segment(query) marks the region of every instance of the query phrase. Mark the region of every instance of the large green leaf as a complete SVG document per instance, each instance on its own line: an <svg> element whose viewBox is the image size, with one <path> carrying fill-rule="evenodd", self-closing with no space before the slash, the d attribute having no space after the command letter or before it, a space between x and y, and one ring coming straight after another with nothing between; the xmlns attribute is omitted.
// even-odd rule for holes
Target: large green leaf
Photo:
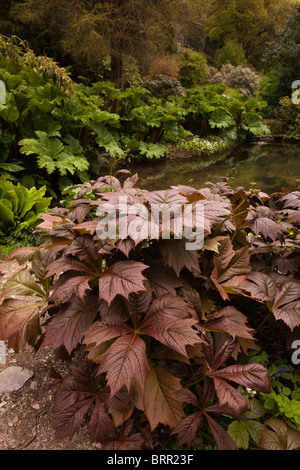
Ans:
<svg viewBox="0 0 300 470"><path fill-rule="evenodd" d="M209 119L209 123L212 128L224 129L235 125L234 119L232 117L229 113L225 108L220 107L220 108L215 109L211 114Z"/></svg>
<svg viewBox="0 0 300 470"><path fill-rule="evenodd" d="M270 130L269 129L262 121L262 119L260 115L256 113L250 112L246 112L244 113L243 114L243 121L242 128L247 131L254 135L263 134L270 134Z"/></svg>

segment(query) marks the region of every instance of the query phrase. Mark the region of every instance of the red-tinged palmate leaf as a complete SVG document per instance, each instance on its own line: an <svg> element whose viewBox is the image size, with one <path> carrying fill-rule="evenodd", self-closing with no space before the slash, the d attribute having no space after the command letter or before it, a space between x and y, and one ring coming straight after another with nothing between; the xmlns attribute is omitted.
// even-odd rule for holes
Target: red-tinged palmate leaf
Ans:
<svg viewBox="0 0 300 470"><path fill-rule="evenodd" d="M45 305L45 303L37 299L32 298L31 302L25 303L24 300L11 298L4 300L0 307L0 340L8 340L8 347L13 349L17 353L24 349L27 344L34 346L38 337L41 333L39 317L40 316L40 312Z"/></svg>
<svg viewBox="0 0 300 470"><path fill-rule="evenodd" d="M166 190L152 191L146 193L146 197L148 201L151 204L163 205L166 204L172 207L173 206L179 205L180 206L184 205L187 201L185 196L180 194L177 190L171 189Z"/></svg>
<svg viewBox="0 0 300 470"><path fill-rule="evenodd" d="M43 342L43 346L51 346L57 350L60 346L64 346L70 355L73 350L82 340L84 332L89 328L99 312L99 299L95 296L88 296L86 302L84 302L74 295L66 304L62 305L59 311L46 326L46 333Z"/></svg>
<svg viewBox="0 0 300 470"><path fill-rule="evenodd" d="M187 304L184 298L176 296L169 294L164 294L153 301L146 314L142 323L141 328L144 327L156 318L163 319L173 319L184 318L188 317L188 313Z"/></svg>
<svg viewBox="0 0 300 470"><path fill-rule="evenodd" d="M99 400L96 400L95 406L92 413L88 427L88 431L90 438L92 442L104 442L109 436L113 434L113 423L110 417L106 412Z"/></svg>
<svg viewBox="0 0 300 470"><path fill-rule="evenodd" d="M146 352L146 346L144 342L136 333L132 333L117 339L110 347L104 355L103 360L99 369L99 373L106 372L107 383L111 390L111 394L114 395L125 385L128 391L130 390L131 383L133 379L136 379L143 389L144 388L149 367Z"/></svg>
<svg viewBox="0 0 300 470"><path fill-rule="evenodd" d="M247 219L247 224L251 231L257 235L262 234L266 238L270 238L274 241L278 239L279 235L283 235L283 230L279 223L271 218L275 216L273 212L270 208L263 206L259 206L256 208L250 210Z"/></svg>
<svg viewBox="0 0 300 470"><path fill-rule="evenodd" d="M177 426L184 416L183 406L176 397L176 393L181 389L180 379L172 375L168 372L158 366L153 366L149 372L144 391L144 411L150 423L151 431L155 429L159 423L172 427Z"/></svg>
<svg viewBox="0 0 300 470"><path fill-rule="evenodd" d="M276 320L282 320L290 329L292 331L297 327L300 325L300 300L294 302L290 302L288 305L284 305L279 308L273 307L273 313Z"/></svg>
<svg viewBox="0 0 300 470"><path fill-rule="evenodd" d="M150 283L156 297L169 293L175 296L177 294L176 289L182 286L182 280L179 279L174 272L173 269L166 266L159 260L151 264L149 268L145 272L145 274Z"/></svg>
<svg viewBox="0 0 300 470"><path fill-rule="evenodd" d="M138 293L133 293L129 295L129 299L125 301L128 312L133 321L134 325L139 325L142 317L144 317L150 306L153 296L152 289L146 291L142 291Z"/></svg>
<svg viewBox="0 0 300 470"><path fill-rule="evenodd" d="M50 213L46 213L40 216L40 218L44 221L38 225L35 230L36 231L42 231L48 233L57 227L61 226L65 223L71 223L71 220L58 215L51 215Z"/></svg>
<svg viewBox="0 0 300 470"><path fill-rule="evenodd" d="M186 349L186 346L190 345L194 345L202 341L196 330L192 328L198 323L193 319L166 318L162 319L155 317L146 327L140 330L141 333L151 336L158 341L176 351L184 356L188 356Z"/></svg>
<svg viewBox="0 0 300 470"><path fill-rule="evenodd" d="M296 209L296 210L300 208L300 191L295 191L285 195L280 200L284 202L284 207L288 207L291 208Z"/></svg>
<svg viewBox="0 0 300 470"><path fill-rule="evenodd" d="M53 410L53 414L55 433L57 439L63 439L67 437L72 438L79 430L83 420L91 406L101 398L101 392L98 392L98 380L95 378L97 369L90 361L85 361L73 371L72 375L62 380L55 394L55 402ZM109 432L108 420L104 416L102 411L101 415L105 428ZM96 423L92 423L93 429Z"/></svg>
<svg viewBox="0 0 300 470"><path fill-rule="evenodd" d="M258 272L251 272L247 277L245 282L243 286L243 290L249 292L252 297L260 301L271 301L274 297L276 293L276 288L275 284L271 278L267 274Z"/></svg>
<svg viewBox="0 0 300 470"><path fill-rule="evenodd" d="M178 399L184 403L188 403L199 409L199 411L183 418L183 419L171 434L173 435L178 435L178 440L180 445L187 444L190 449L198 430L201 426L203 417L205 417L211 429L211 431L215 439L218 449L233 449L233 443L231 439L224 429L219 425L210 417L209 413L221 414L235 417L237 420L242 416L238 415L235 415L231 408L225 407L221 407L218 403L207 407L207 405L214 394L213 381L205 379L204 383L204 387L203 389L197 386L197 391L198 397L188 389L182 389L177 394Z"/></svg>
<svg viewBox="0 0 300 470"><path fill-rule="evenodd" d="M25 247L16 248L16 249L12 251L7 255L5 259L8 260L12 260L14 259L18 261L20 265L26 263L24 262L32 261L37 251L40 251L40 247L25 246Z"/></svg>
<svg viewBox="0 0 300 470"><path fill-rule="evenodd" d="M120 426L128 419L129 419L133 411L135 403L134 402L134 395L132 392L132 386L130 392L124 386L118 393L113 396L107 396L104 401L108 408L108 411L113 418L114 426L116 427Z"/></svg>
<svg viewBox="0 0 300 470"><path fill-rule="evenodd" d="M122 425L119 435L107 440L101 447L102 450L117 450L122 451L122 450L126 451L131 450L131 451L142 450L142 446L145 442L144 438L142 437L141 433L131 434L134 422L133 420L129 420Z"/></svg>
<svg viewBox="0 0 300 470"><path fill-rule="evenodd" d="M263 393L271 393L271 382L269 374L267 370L263 365L254 363L248 364L236 364L222 369L215 372L214 377L218 377L224 379L233 381L245 387L248 387Z"/></svg>
<svg viewBox="0 0 300 470"><path fill-rule="evenodd" d="M133 330L116 314L111 314L104 317L102 321L98 321L92 324L92 326L85 332L84 337L83 343L89 345L93 344L96 346L100 345L105 342L120 336L128 334Z"/></svg>
<svg viewBox="0 0 300 470"><path fill-rule="evenodd" d="M218 283L223 283L227 282L230 285L227 281L234 277L249 273L251 271L251 267L249 263L250 259L249 253L247 247L244 247L239 250L235 251L235 254L227 266L223 268L219 274L218 279Z"/></svg>
<svg viewBox="0 0 300 470"><path fill-rule="evenodd" d="M184 240L159 240L159 248L161 252L164 262L173 269L178 277L183 269L186 268L191 271L201 272L200 270L197 251L191 250L186 250L185 243L187 242Z"/></svg>
<svg viewBox="0 0 300 470"><path fill-rule="evenodd" d="M220 259L220 269L222 270L226 268L234 256L235 254L231 240L229 236L224 236L218 240L219 247L217 253L218 253L216 256L219 261Z"/></svg>
<svg viewBox="0 0 300 470"><path fill-rule="evenodd" d="M203 325L207 329L210 331L221 331L226 332L234 338L238 336L244 338L253 339L251 332L253 332L252 328L247 327L247 323L248 319L245 315L232 306L227 306L214 315L209 317L209 321Z"/></svg>
<svg viewBox="0 0 300 470"><path fill-rule="evenodd" d="M89 282L93 279L91 276L77 276L76 273L69 272L62 274L56 282L54 282L51 295L48 301L57 304L66 302L74 295L78 297L83 301L87 291L91 289Z"/></svg>
<svg viewBox="0 0 300 470"><path fill-rule="evenodd" d="M121 251L122 253L126 255L127 259L129 257L129 253L134 249L135 249L135 245L134 241L130 238L129 237L126 239L122 240L122 239L117 241L116 246L117 250Z"/></svg>
<svg viewBox="0 0 300 470"><path fill-rule="evenodd" d="M64 253L66 255L72 255L77 257L81 261L92 267L93 271L97 271L98 268L96 262L96 252L94 238L90 235L87 234L76 237L72 242L67 248Z"/></svg>
<svg viewBox="0 0 300 470"><path fill-rule="evenodd" d="M231 358L236 346L236 340L229 336L214 353L214 342L212 334L208 332L206 336L206 343L203 343L203 348L205 352L206 359L208 362L210 367L214 370L216 370L224 364L227 360Z"/></svg>
<svg viewBox="0 0 300 470"><path fill-rule="evenodd" d="M190 449L193 443L193 442L196 437L198 429L200 428L203 414L202 410L197 412L189 415L184 418L176 427L172 433L172 435L177 435L179 447L186 444Z"/></svg>
<svg viewBox="0 0 300 470"><path fill-rule="evenodd" d="M71 255L66 255L54 261L49 265L47 269L48 277L53 276L59 276L64 273L68 271L75 271L97 276L99 272L94 270L92 266L82 261L76 257Z"/></svg>
<svg viewBox="0 0 300 470"><path fill-rule="evenodd" d="M252 297L260 301L266 301L269 309L272 311L276 320L282 320L293 331L296 327L300 325L300 282L287 276L280 276L278 282L276 277L273 278L272 273L269 275L263 273L253 272L248 275L246 281L243 286L243 290L250 293Z"/></svg>
<svg viewBox="0 0 300 470"><path fill-rule="evenodd" d="M142 272L149 267L140 262L132 261L126 261L122 262L116 262L105 271L101 276L99 280L99 292L100 298L103 298L110 305L114 298L119 294L128 299L130 293L146 290L144 283L146 279L142 273Z"/></svg>
<svg viewBox="0 0 300 470"><path fill-rule="evenodd" d="M218 450L238 450L238 448L233 440L217 421L210 417L208 413L204 413L207 420Z"/></svg>
<svg viewBox="0 0 300 470"><path fill-rule="evenodd" d="M220 406L227 406L234 411L239 414L243 414L250 409L250 406L246 399L232 386L223 380L218 377L213 378L215 388L219 402Z"/></svg>
<svg viewBox="0 0 300 470"><path fill-rule="evenodd" d="M214 257L214 268L211 275L211 279L217 288L221 295L224 300L230 300L226 290L234 290L234 287L237 283L239 291L241 287L240 283L235 280L241 276L246 275L250 273L252 269L250 265L250 257L248 247L244 247L239 250L235 251L235 253L228 264L222 258L218 257Z"/></svg>

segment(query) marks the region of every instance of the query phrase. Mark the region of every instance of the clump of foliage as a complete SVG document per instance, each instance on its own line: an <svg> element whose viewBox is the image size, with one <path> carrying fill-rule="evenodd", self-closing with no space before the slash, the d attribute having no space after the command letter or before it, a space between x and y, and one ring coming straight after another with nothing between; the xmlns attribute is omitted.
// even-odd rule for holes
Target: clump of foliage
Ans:
<svg viewBox="0 0 300 470"><path fill-rule="evenodd" d="M282 126L285 133L288 134L298 136L300 135L300 108L299 104L294 103L290 97L286 96L279 100L279 104L276 108L276 116Z"/></svg>
<svg viewBox="0 0 300 470"><path fill-rule="evenodd" d="M300 34L299 23L300 25L300 4L294 1L292 11L289 12L289 16L284 26L271 43L269 43L265 54L265 61L268 72L269 80L265 93L267 101L273 106L277 104L280 98L290 95L293 82L298 79L300 72L299 52Z"/></svg>
<svg viewBox="0 0 300 470"><path fill-rule="evenodd" d="M216 51L216 64L219 69L223 66L227 64L231 64L233 66L243 66L245 62L245 53L244 49L242 45L233 40L227 39L223 47Z"/></svg>
<svg viewBox="0 0 300 470"><path fill-rule="evenodd" d="M31 50L1 37L0 78L6 85L6 103L0 105L0 172L12 180L18 180L25 186L46 186L52 196L57 196L66 185L87 181L98 173L103 155L116 159L129 158L153 159L168 156L168 146L194 135L217 134L224 129L239 133L241 129L245 135L267 132L260 113L264 103L237 93L231 96L224 95L227 87L204 87L182 91L177 82L164 79L154 93L159 93L161 97L152 96L149 90L143 87L119 89L112 82L96 82L90 85L73 82L67 73L51 60L35 56Z"/></svg>
<svg viewBox="0 0 300 470"><path fill-rule="evenodd" d="M210 85L197 89L191 89L185 90L185 95L172 98L172 101L186 110L185 120L183 125L188 131L201 137L211 134L216 134L226 131L233 138L245 138L249 135L268 134L269 130L262 120L262 111L267 104L258 98L252 98L237 91L233 93L228 94L226 85L221 83L217 85Z"/></svg>
<svg viewBox="0 0 300 470"><path fill-rule="evenodd" d="M170 95L174 96L179 95L184 95L184 89L178 80L174 78L169 77L165 75L160 74L160 75L154 77L150 79L144 80L143 85L144 88L150 91L151 95L157 98L167 99Z"/></svg>
<svg viewBox="0 0 300 470"><path fill-rule="evenodd" d="M232 88L242 89L246 91L251 95L252 95L258 90L258 86L260 82L260 78L252 68L239 65L226 64L221 67L221 69L211 76L209 82L212 84L223 83Z"/></svg>
<svg viewBox="0 0 300 470"><path fill-rule="evenodd" d="M14 242L29 235L36 226L41 214L45 213L48 209L52 198L44 197L46 192L46 187L41 187L39 190L34 187L28 189L19 183L15 185L10 181L6 180L5 176L0 176L0 242Z"/></svg>
<svg viewBox="0 0 300 470"><path fill-rule="evenodd" d="M198 52L189 49L185 49L180 53L179 66L178 77L183 87L188 88L192 88L198 85L204 85L207 81L207 64L206 59L204 55Z"/></svg>
<svg viewBox="0 0 300 470"><path fill-rule="evenodd" d="M117 175L104 177L78 187L77 197L68 208L57 208L46 214L37 229L45 239L40 247L23 247L12 252L8 258L19 260L20 268L4 285L0 294L0 338L8 341L8 346L20 351L28 343L36 349L49 345L59 354L74 356L77 350L84 354L83 362L75 366L71 376L59 379L53 412L57 439L72 438L85 420L92 441L101 442L101 449L143 449L166 442L169 447L235 449L239 447L226 430L232 421L244 419L251 406L247 388L268 395L273 390L270 374L261 361L256 362L250 354L264 338L259 325L263 321L277 342L300 326L299 252L300 232L300 192L268 194L231 187L228 179L199 189L188 186L179 186L159 191L147 191L136 188L137 174L121 180L128 172L124 170ZM197 220L190 221L190 229L204 231L204 242L202 248L186 249L187 236L181 239L176 236L175 214L171 212L171 224L167 228L162 220L156 220L157 234L150 237L147 232L152 204L204 209L204 218L200 226ZM107 202L116 210L115 240L104 236L107 222L95 213L105 215ZM262 428L256 430L262 438L270 432L268 425L275 426L273 415L267 413ZM126 236L118 229L126 214ZM127 196L128 212L118 201ZM255 434L256 447L264 448ZM14 294L23 295L23 300L14 298ZM31 260L30 268L21 265Z"/></svg>
<svg viewBox="0 0 300 470"><path fill-rule="evenodd" d="M251 408L251 410L245 413L246 420L239 421L237 420L231 422L228 427L228 432L239 447L245 450L254 445L266 450L291 450L299 448L300 444L300 414L299 387L300 377L297 372L297 368L291 364L291 361L280 357L275 357L275 360L270 359L269 354L258 345L257 350L249 351L250 361L262 364L268 369L272 385L271 393L258 393L253 390L246 390Z"/></svg>

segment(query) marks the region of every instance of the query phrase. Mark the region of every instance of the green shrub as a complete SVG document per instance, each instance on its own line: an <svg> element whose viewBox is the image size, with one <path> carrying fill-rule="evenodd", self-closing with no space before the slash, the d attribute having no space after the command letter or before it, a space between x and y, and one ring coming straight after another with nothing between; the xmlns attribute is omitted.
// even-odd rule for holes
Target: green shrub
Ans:
<svg viewBox="0 0 300 470"><path fill-rule="evenodd" d="M184 88L191 88L198 85L204 85L207 81L207 62L205 56L202 54L192 50L186 49L181 52L179 64L178 78Z"/></svg>
<svg viewBox="0 0 300 470"><path fill-rule="evenodd" d="M230 64L234 66L244 65L245 61L245 53L242 45L232 40L227 40L224 45L221 49L217 50L216 55L216 64L218 68L221 68L223 65Z"/></svg>
<svg viewBox="0 0 300 470"><path fill-rule="evenodd" d="M284 133L292 135L299 136L300 134L300 105L294 103L289 96L280 99L279 104L276 109L276 115L283 128Z"/></svg>
<svg viewBox="0 0 300 470"><path fill-rule="evenodd" d="M173 78L163 75L159 75L151 79L144 80L143 87L150 91L151 95L157 98L167 99L171 95L175 96L184 94L184 90L179 81Z"/></svg>
<svg viewBox="0 0 300 470"><path fill-rule="evenodd" d="M15 185L3 176L0 179L0 241L6 243L24 238L31 233L37 224L39 218L48 208L52 199L44 197L46 190L46 186L39 189L34 188L28 189L19 183Z"/></svg>

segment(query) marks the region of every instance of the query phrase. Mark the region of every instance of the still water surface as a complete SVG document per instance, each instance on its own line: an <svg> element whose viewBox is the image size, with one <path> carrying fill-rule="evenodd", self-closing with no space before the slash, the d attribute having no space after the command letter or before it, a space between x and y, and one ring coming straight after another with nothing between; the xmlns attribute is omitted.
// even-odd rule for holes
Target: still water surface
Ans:
<svg viewBox="0 0 300 470"><path fill-rule="evenodd" d="M222 178L230 175L232 168L236 168L235 180L231 185L236 186L240 185L248 189L252 181L256 183L256 188L268 193L281 191L283 187L293 190L299 189L300 184L296 181L300 179L300 146L288 144L252 144L236 148L216 163L205 163L198 156L186 161L163 161L152 165L148 164L135 166L134 171L138 173L139 177L138 187L149 190L165 189L174 185L188 185L198 188L203 187L206 182L217 182Z"/></svg>

